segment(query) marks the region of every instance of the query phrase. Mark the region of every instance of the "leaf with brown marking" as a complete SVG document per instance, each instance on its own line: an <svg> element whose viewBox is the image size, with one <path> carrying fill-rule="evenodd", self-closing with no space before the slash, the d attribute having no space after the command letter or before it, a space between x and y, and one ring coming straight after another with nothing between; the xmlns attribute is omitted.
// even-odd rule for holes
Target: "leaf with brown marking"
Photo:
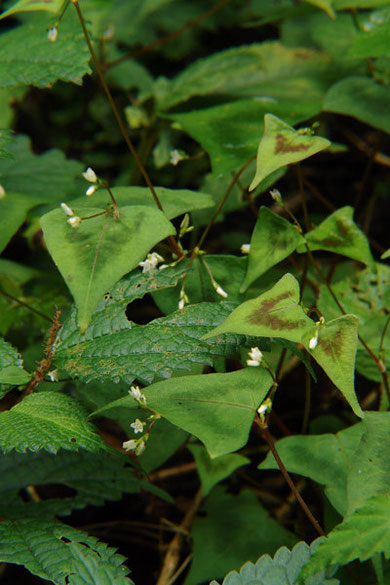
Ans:
<svg viewBox="0 0 390 585"><path fill-rule="evenodd" d="M310 250L328 250L359 261L373 268L374 262L366 236L353 221L353 208L348 205L337 210L324 220L321 224L306 235L306 240L309 246ZM300 246L297 251L301 253L306 251L306 246Z"/></svg>
<svg viewBox="0 0 390 585"><path fill-rule="evenodd" d="M260 141L257 155L256 174L249 188L251 192L260 182L273 172L282 167L305 159L328 147L330 143L327 139L320 137L311 135L310 133L305 134L296 130L272 114L266 114L264 117L264 133Z"/></svg>
<svg viewBox="0 0 390 585"><path fill-rule="evenodd" d="M244 280L239 291L244 292L248 287L253 282L270 268L290 255L304 239L298 232L296 227L288 221L272 212L266 207L262 206L251 238L247 272Z"/></svg>
<svg viewBox="0 0 390 585"><path fill-rule="evenodd" d="M354 376L358 334L358 318L354 315L344 315L333 320L320 327L317 346L313 350L309 349L309 342L315 335L316 329L314 326L311 331L306 332L302 339L302 343L317 362L324 370L330 379L341 392L357 416L363 418L364 414L358 402L354 388Z"/></svg>
<svg viewBox="0 0 390 585"><path fill-rule="evenodd" d="M278 337L299 343L306 330L313 328L313 321L305 313L299 303L299 285L297 280L289 273L284 276L268 291L253 299L244 302L232 312L224 322L201 339L207 339L223 333L238 333L252 336L271 337Z"/></svg>

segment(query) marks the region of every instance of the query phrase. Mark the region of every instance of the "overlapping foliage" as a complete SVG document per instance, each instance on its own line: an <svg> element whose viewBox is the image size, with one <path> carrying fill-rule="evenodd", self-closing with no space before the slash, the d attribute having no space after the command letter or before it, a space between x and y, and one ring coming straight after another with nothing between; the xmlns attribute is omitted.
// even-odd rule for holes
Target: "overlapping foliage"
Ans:
<svg viewBox="0 0 390 585"><path fill-rule="evenodd" d="M389 572L389 459L390 273L386 252L390 114L390 9L387 0L222 0L218 2L179 0L9 0L0 19L0 306L0 562L6 563L0 581L71 584L184 584L273 585L353 583L355 569L342 566L359 562L359 583L387 583ZM287 480L293 499L279 481Z"/></svg>

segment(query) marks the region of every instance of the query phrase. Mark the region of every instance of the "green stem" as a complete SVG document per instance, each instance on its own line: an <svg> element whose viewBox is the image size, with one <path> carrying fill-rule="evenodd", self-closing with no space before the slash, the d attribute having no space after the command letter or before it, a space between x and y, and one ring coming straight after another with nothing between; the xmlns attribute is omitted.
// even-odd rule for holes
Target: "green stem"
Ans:
<svg viewBox="0 0 390 585"><path fill-rule="evenodd" d="M52 319L38 310L23 301L22 301L16 297L0 288L0 294L7 298L14 301L20 305L26 307L27 309L41 317L50 322L52 322Z"/></svg>

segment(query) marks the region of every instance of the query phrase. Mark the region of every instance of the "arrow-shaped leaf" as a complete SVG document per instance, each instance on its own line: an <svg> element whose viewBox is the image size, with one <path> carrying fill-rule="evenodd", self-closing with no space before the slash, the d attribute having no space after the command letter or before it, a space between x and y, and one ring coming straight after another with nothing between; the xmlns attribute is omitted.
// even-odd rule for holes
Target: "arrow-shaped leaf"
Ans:
<svg viewBox="0 0 390 585"><path fill-rule="evenodd" d="M249 188L250 191L256 188L259 183L270 174L281 167L303 160L328 147L330 143L327 139L298 131L270 113L264 116L264 133L260 141L257 156L256 174Z"/></svg>
<svg viewBox="0 0 390 585"><path fill-rule="evenodd" d="M246 444L256 410L265 397L272 384L271 375L263 368L246 368L235 372L226 374L197 375L175 378L153 384L143 389L147 405L172 423L199 438L205 445L211 457L216 457L236 451ZM117 406L134 408L134 400L130 395L108 404L94 414L101 414L106 410Z"/></svg>
<svg viewBox="0 0 390 585"><path fill-rule="evenodd" d="M354 381L355 361L357 346L357 338L358 318L354 315L344 315L329 322L325 325L320 327L318 334L318 344L314 349L310 349L309 344L310 340L316 336L316 329L314 326L311 331L306 332L303 337L302 342L317 362L325 371L331 380L344 396L357 416L361 417L365 416L357 400L354 388Z"/></svg>
<svg viewBox="0 0 390 585"><path fill-rule="evenodd" d="M247 272L243 283L240 290L244 292L250 284L270 268L290 255L304 239L298 232L295 226L285 219L273 213L266 207L262 206L251 238Z"/></svg>
<svg viewBox="0 0 390 585"><path fill-rule="evenodd" d="M290 274L286 274L268 291L255 298L243 303L233 311L223 323L201 339L207 339L223 333L238 333L252 336L279 337L292 341L299 342L307 329L312 327L313 322L305 313L299 304L299 285L296 279Z"/></svg>
<svg viewBox="0 0 390 585"><path fill-rule="evenodd" d="M81 330L85 332L92 314L103 295L125 274L137 266L155 244L175 232L174 228L161 211L144 206L127 206L120 209L119 218L115 218L113 214L109 213L87 220L83 220L77 229L73 229L67 222L61 209L54 210L40 218L47 246L74 298L78 311L78 319ZM82 210L83 217L101 213L101 209L89 208Z"/></svg>

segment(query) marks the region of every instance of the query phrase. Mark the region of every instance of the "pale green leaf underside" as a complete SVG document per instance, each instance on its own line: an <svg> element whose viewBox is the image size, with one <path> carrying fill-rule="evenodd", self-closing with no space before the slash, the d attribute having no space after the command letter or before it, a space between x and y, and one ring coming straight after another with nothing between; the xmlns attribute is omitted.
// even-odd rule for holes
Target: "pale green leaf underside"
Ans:
<svg viewBox="0 0 390 585"><path fill-rule="evenodd" d="M204 340L223 333L236 333L253 336L280 337L292 341L299 342L306 331L313 326L313 322L304 312L299 303L299 285L296 279L290 274L286 274L268 291L256 298L245 302L235 309L223 323L214 330L203 337Z"/></svg>
<svg viewBox="0 0 390 585"><path fill-rule="evenodd" d="M0 87L14 87L22 85L33 85L39 87L47 87L54 84L58 80L80 84L83 76L91 71L88 64L90 56L80 25L74 10L68 10L61 22L57 42L51 42L47 35L47 29L53 25L53 16L42 15L30 17L17 27L3 33L0 38Z"/></svg>
<svg viewBox="0 0 390 585"><path fill-rule="evenodd" d="M42 519L22 519L13 521L5 521L0 524L0 562L24 565L32 574L58 585L97 585L112 585L133 585L132 581L126 576L129 570L121 564L126 560L123 556L116 554L116 550L81 531L54 521L49 521Z"/></svg>
<svg viewBox="0 0 390 585"><path fill-rule="evenodd" d="M284 166L301 161L313 155L330 146L330 142L324 138L301 133L272 114L266 114L264 117L264 133L260 141L257 155L256 174L248 190L254 190L258 184L274 171Z"/></svg>
<svg viewBox="0 0 390 585"><path fill-rule="evenodd" d="M23 368L23 361L15 348L9 343L0 337L0 384L10 384L14 385L25 384L29 381L30 375ZM3 393L0 389L0 397Z"/></svg>
<svg viewBox="0 0 390 585"><path fill-rule="evenodd" d="M286 547L283 547L278 550L272 559L269 555L264 555L255 563L248 562L243 565L239 572L233 571L227 575L223 581L222 585L262 585L263 583L267 585L290 585L296 583L300 572L304 566L308 563L315 550L319 546L323 539L321 538L313 542L310 546L302 541L296 544L291 551ZM311 585L336 585L340 582L336 579L330 579L326 577L325 571L321 571L316 577L315 581L310 581ZM217 581L213 581L209 585L218 585Z"/></svg>
<svg viewBox="0 0 390 585"><path fill-rule="evenodd" d="M385 494L376 496L367 501L363 506L357 509L332 531L318 549L303 571L302 576L306 577L330 565L346 564L356 559L363 561L368 559L379 553L383 553L386 559L390 558L390 491Z"/></svg>
<svg viewBox="0 0 390 585"><path fill-rule="evenodd" d="M169 189L162 187L154 187L167 218L172 219L189 211L207 208L214 207L214 199L206 193L199 192L183 189ZM151 193L150 189L146 187L114 187L112 191L119 207L134 205L148 206L156 209L156 204ZM69 204L72 206L83 208L92 206L97 208L106 209L108 201L108 193L104 190L99 190L91 199L85 197L76 199Z"/></svg>
<svg viewBox="0 0 390 585"><path fill-rule="evenodd" d="M0 413L0 447L5 453L12 450L23 451L38 451L42 449L55 453L58 449L62 448L67 450L76 451L80 448L93 452L106 448L102 439L96 433L93 426L88 422L86 414L81 406L71 397L55 392L46 391L32 394L26 397L10 410Z"/></svg>
<svg viewBox="0 0 390 585"><path fill-rule="evenodd" d="M43 216L41 222L47 246L74 298L78 311L78 319L81 330L85 332L92 314L102 297L123 275L137 266L140 261L144 259L152 247L167 236L175 233L174 227L160 210L144 206L130 206L120 208L120 216L117 220L111 212L82 222L76 230L68 224L62 209L56 209ZM78 210L74 208L75 213L84 217L102 212L100 208L87 208Z"/></svg>
<svg viewBox="0 0 390 585"><path fill-rule="evenodd" d="M362 418L364 415L356 397L354 386L355 364L358 336L358 318L354 315L344 315L331 321L320 327L318 337L318 344L312 351L309 346L310 340L316 336L316 327L313 326L311 330L305 332L302 341L307 350L324 370L335 385L341 392L350 405L356 415Z"/></svg>
<svg viewBox="0 0 390 585"><path fill-rule="evenodd" d="M337 210L328 217L317 227L308 233L305 237L310 250L328 250L348 257L364 263L369 266L373 267L374 263L367 238L364 234L358 227L353 220L354 209L350 206L346 206ZM304 253L306 250L305 246L300 246L297 251Z"/></svg>
<svg viewBox="0 0 390 585"><path fill-rule="evenodd" d="M6 17L20 12L37 11L46 11L55 13L59 11L65 0L45 0L41 1L37 0L20 0L15 3L7 10L0 15L0 20Z"/></svg>
<svg viewBox="0 0 390 585"><path fill-rule="evenodd" d="M241 286L241 292L245 291L257 278L263 274L270 268L290 255L300 243L304 241L302 237L291 223L285 219L273 213L266 207L262 206L251 238L247 272L244 281Z"/></svg>
<svg viewBox="0 0 390 585"><path fill-rule="evenodd" d="M224 320L235 306L227 303L201 303L189 306L166 317L156 319L144 326L137 325L127 320L125 313L125 305L113 303L111 310L102 310L96 313L84 337L80 335L74 313L60 332L56 347L55 364L70 375L89 381L96 378L103 380L109 378L115 381L122 380L130 384L136 378L145 383L150 383L156 378L170 378L174 369L189 370L192 363L212 365L218 356L237 356L240 345L249 343L246 339L233 335L223 336L210 343L199 340L202 336Z"/></svg>

